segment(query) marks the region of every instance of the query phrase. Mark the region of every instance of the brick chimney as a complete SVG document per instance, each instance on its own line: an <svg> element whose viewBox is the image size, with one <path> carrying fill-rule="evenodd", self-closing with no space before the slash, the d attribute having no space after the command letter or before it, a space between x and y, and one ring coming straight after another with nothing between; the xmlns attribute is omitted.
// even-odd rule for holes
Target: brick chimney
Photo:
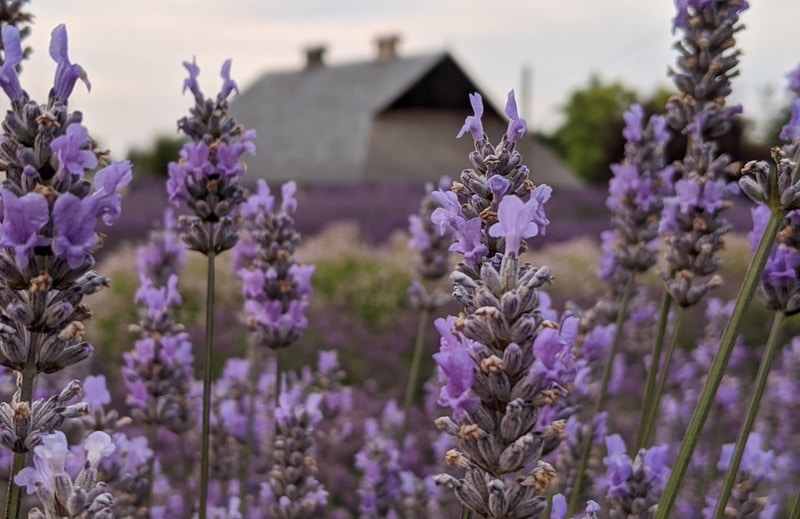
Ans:
<svg viewBox="0 0 800 519"><path fill-rule="evenodd" d="M307 47L304 49L306 61L305 62L305 69L309 70L324 66L324 55L327 49L324 45L316 45Z"/></svg>
<svg viewBox="0 0 800 519"><path fill-rule="evenodd" d="M397 46L400 40L399 36L395 34L390 34L388 35L380 36L375 40L377 47L377 53L376 60L381 62L386 61L390 61L398 57Z"/></svg>

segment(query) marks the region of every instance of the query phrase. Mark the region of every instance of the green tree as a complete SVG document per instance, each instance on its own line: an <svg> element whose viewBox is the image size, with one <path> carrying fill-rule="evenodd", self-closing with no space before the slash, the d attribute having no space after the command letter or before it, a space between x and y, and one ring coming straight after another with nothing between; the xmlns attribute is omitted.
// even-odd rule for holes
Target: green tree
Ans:
<svg viewBox="0 0 800 519"><path fill-rule="evenodd" d="M557 129L554 135L557 145L553 147L555 151L560 153L572 169L589 183L600 184L610 179L609 163L606 148L614 123L622 120L622 115L629 105L636 101L636 93L619 82L606 83L596 76L591 76L588 86L572 93L563 110L565 117L565 123Z"/></svg>
<svg viewBox="0 0 800 519"><path fill-rule="evenodd" d="M184 138L161 135L156 137L149 149L133 149L128 152L127 159L131 161L137 174L147 174L159 177L168 177L168 166L169 162L178 160L180 150L185 142Z"/></svg>

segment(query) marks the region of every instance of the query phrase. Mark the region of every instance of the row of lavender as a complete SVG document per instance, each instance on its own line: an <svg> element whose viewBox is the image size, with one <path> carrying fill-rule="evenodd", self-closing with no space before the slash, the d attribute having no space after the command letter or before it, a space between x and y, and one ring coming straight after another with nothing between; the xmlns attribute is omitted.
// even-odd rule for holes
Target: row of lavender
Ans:
<svg viewBox="0 0 800 519"><path fill-rule="evenodd" d="M55 28L50 52L58 68L46 105L30 100L19 81L17 68L23 58L20 30L5 24L0 85L11 101L0 143L0 164L7 175L2 187L0 356L14 395L0 406L0 439L10 471L5 517L19 517L30 506L21 490L36 496L28 517L368 517L762 517L785 516L796 502L800 464L794 411L800 348L793 340L773 374L771 367L784 343L783 321L798 311L798 249L794 234L800 139L800 100L792 101L792 119L780 135L787 145L774 151L775 165L748 163L738 185L754 202L753 258L737 299L726 304L707 295L722 282L718 252L730 227L724 217L736 188L727 179L736 166L717 152L712 139L725 132L738 108L724 105L739 60L734 38L747 3L740 0L679 1L674 26L682 35L674 78L680 94L670 101L666 115L645 120L638 106L626 113L626 161L614 166L608 205L614 214L599 271L607 289L591 309L554 310L544 288L555 281L549 269L524 262L527 240L543 234L549 223L544 210L552 189L536 184L515 146L526 130L511 93L505 110L511 123L496 146L483 132L481 96L470 97L474 110L458 136L472 135L471 168L431 193L411 222L412 247L421 253L420 280L409 292L421 319L404 402L384 401L348 384L335 352L320 352L319 361L297 372L284 367L292 346L310 325L306 318L314 268L296 262L294 183L285 184L278 201L263 182L249 197L240 184L243 154L255 152L252 134L227 115L228 98L238 90L226 61L221 92L210 100L199 90L197 64L185 63L195 107L177 124L190 140L170 168L169 199L188 214L164 217L164 225L139 252L138 339L123 360L124 404L105 387L114 372L69 381L66 376L93 353L82 324L92 313L82 299L108 285L109 279L95 272L93 253L103 242L94 225L100 216L108 226L121 214L121 189L132 179L129 163L108 164L67 99L85 71L68 60L65 27ZM214 341L215 260L231 249L242 284L243 318L251 332L247 358L228 358L220 376L214 377L221 346ZM175 319L186 246L207 258L205 345L192 345L185 327ZM433 281L449 274L461 313L434 321L441 336L437 373L423 384L424 331L449 298L429 289ZM737 331L757 287L775 318L766 347L744 344ZM662 154L671 127L690 137L684 161L666 165ZM663 294L653 294L641 283L663 252ZM702 336L680 323L700 304L706 304L707 328ZM790 90L800 99L800 72L790 73ZM195 380L194 354L201 351L203 380ZM758 414L763 394L777 404ZM462 257L453 271L449 256L454 251Z"/></svg>

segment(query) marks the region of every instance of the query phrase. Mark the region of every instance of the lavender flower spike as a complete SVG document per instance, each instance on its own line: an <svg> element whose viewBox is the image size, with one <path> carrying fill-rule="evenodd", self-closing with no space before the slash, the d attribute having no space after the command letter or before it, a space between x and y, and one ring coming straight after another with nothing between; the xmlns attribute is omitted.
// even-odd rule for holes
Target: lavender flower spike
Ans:
<svg viewBox="0 0 800 519"><path fill-rule="evenodd" d="M131 179L131 166L126 162L110 164L96 172L101 154L82 122L81 113L68 111L68 98L76 81L84 76L81 68L71 63L67 55L67 34L63 25L52 32L51 53L57 64L55 81L46 103L31 100L19 84L14 67L22 56L19 33L15 27L5 26L2 31L7 59L0 69L0 84L12 102L3 122L0 152L0 168L5 174L0 193L2 212L0 251L0 297L3 301L0 349L0 363L18 372L18 389L11 402L0 405L0 426L3 445L23 456L39 443L42 434L50 433L67 418L81 416L87 412L85 404L66 404L80 392L80 382L73 382L61 393L42 400L33 401L34 380L39 374L57 372L90 356L94 347L83 339L85 328L83 323L92 313L82 298L108 286L109 280L93 271L95 250L102 244L96 229L98 217L110 225L121 211L121 197L118 193ZM85 176L94 174L94 186Z"/></svg>
<svg viewBox="0 0 800 519"><path fill-rule="evenodd" d="M191 116L182 118L178 123L178 128L192 140L181 149L179 161L170 163L167 187L170 201L175 205L185 203L193 216L182 218L190 230L182 236L191 249L207 254L212 251L218 253L232 248L238 239L236 215L239 207L244 201L244 191L238 180L246 169L241 160L243 153L255 154L254 131L247 131L234 119L228 115L228 98L231 93L238 90L230 78L230 61L226 61L222 68L223 86L216 99L205 99L196 80L200 70L195 63L183 63L190 75L184 84L184 91L189 89L195 97L195 106L190 110Z"/></svg>
<svg viewBox="0 0 800 519"><path fill-rule="evenodd" d="M265 181L259 180L257 193L250 196L241 211L244 217L242 237L234 250L234 262L237 273L243 281L242 292L245 299L245 319L252 332L257 344L276 349L287 347L299 338L307 326L305 311L312 293L311 280L314 270L313 266L300 265L293 256L301 236L296 231L291 213L297 208L293 195L297 185L293 182L285 183L282 190L283 198L280 208L275 207L275 202Z"/></svg>
<svg viewBox="0 0 800 519"><path fill-rule="evenodd" d="M440 403L451 407L451 415L438 418L435 425L456 440L458 446L447 453L445 462L463 472L463 477L440 473L434 481L453 490L463 506L481 517L542 517L546 507L546 495L557 471L541 458L558 446L565 433L564 421L538 423L542 408L557 401L574 379L577 371L571 348L578 319L568 318L560 324L545 320L539 307L538 289L553 279L548 269L519 264L519 252L525 248L524 239L543 233L548 221L542 208L552 192L548 186L535 187L528 177L529 172L515 148L514 135L504 135L499 146L492 145L485 134L474 132L476 150L469 155L476 170L466 169L452 189L456 196L440 195L446 206L431 218L454 228L458 241L451 249L464 253L464 260L451 275L454 282L453 295L464 311L459 317L436 321L442 339L440 351L435 357L441 376ZM508 115L516 115L512 105Z"/></svg>
<svg viewBox="0 0 800 519"><path fill-rule="evenodd" d="M606 438L606 443L608 454L603 461L607 468L606 476L607 482L607 495L610 517L646 517L658 503L669 474L669 468L665 467L668 445L659 446L648 449L641 449L633 461L627 456L624 442L620 436L615 434Z"/></svg>

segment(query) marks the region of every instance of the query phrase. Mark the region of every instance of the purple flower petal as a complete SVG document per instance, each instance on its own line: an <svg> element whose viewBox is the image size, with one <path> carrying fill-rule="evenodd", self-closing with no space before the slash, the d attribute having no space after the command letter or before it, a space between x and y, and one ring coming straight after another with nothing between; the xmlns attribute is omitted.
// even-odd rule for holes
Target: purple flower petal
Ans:
<svg viewBox="0 0 800 519"><path fill-rule="evenodd" d="M2 234L0 241L0 247L13 248L15 252L17 265L21 267L27 265L29 257L34 247L47 245L50 240L37 234L49 221L48 203L45 197L38 193L29 193L19 198L12 192L6 189L0 189L0 193L2 197L4 218L0 230Z"/></svg>
<svg viewBox="0 0 800 519"><path fill-rule="evenodd" d="M58 197L53 208L53 220L58 234L54 242L54 250L55 254L67 260L71 268L78 268L84 262L86 255L93 251L99 242L95 230L99 199L91 197L81 199L71 193L64 193Z"/></svg>
<svg viewBox="0 0 800 519"><path fill-rule="evenodd" d="M81 66L70 62L68 55L68 39L65 25L61 24L54 29L51 34L51 41L49 51L52 58L57 64L53 92L53 96L59 99L66 100L71 94L78 79L82 80L86 86L87 90L91 91L91 85L85 72Z"/></svg>
<svg viewBox="0 0 800 519"><path fill-rule="evenodd" d="M21 87L16 70L17 65L21 63L23 55L22 51L19 31L15 26L6 24L2 29L2 37L5 61L0 68L0 86L11 101L22 99L25 94Z"/></svg>
<svg viewBox="0 0 800 519"><path fill-rule="evenodd" d="M505 113L510 119L507 130L506 135L507 140L511 142L517 142L523 137L527 130L526 121L519 117L513 89L508 93L507 102L505 108Z"/></svg>
<svg viewBox="0 0 800 519"><path fill-rule="evenodd" d="M219 98L223 100L228 98L232 92L239 94L239 90L237 85L230 77L230 71L232 60L228 59L223 64L221 71L221 76L223 79L223 85L219 95Z"/></svg>
<svg viewBox="0 0 800 519"><path fill-rule="evenodd" d="M456 138L461 138L465 133L469 132L475 141L483 140L484 132L481 120L484 111L481 94L477 93L469 94L470 102L474 111L474 115L466 117L465 122L458 134Z"/></svg>

